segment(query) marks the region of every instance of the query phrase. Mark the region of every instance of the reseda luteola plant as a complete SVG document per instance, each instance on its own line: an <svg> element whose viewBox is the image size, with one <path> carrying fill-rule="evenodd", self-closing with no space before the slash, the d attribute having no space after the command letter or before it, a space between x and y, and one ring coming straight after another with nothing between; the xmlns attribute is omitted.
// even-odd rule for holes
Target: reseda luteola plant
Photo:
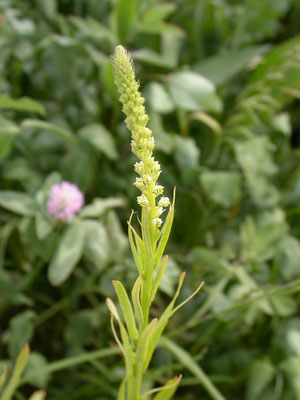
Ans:
<svg viewBox="0 0 300 400"><path fill-rule="evenodd" d="M174 215L175 189L172 205L168 197L163 196L164 188L157 183L161 170L160 164L153 158L154 139L151 131L147 126L148 118L143 105L144 99L139 92L139 85L135 79L134 67L129 54L122 46L117 46L113 60L115 80L123 107L123 111L127 116L126 123L132 134L131 146L133 153L140 159L135 164L135 170L138 175L134 184L142 192L136 199L142 209L141 216L141 235L138 234L131 224L132 214L129 220L128 225L129 240L135 261L139 272L139 276L134 284L131 295L132 304L124 287L120 281L113 281L124 319L125 325L111 299L107 299L107 304L111 312L111 324L115 339L124 355L126 370L126 374L120 386L118 400L145 400L156 393L154 400L166 400L171 399L179 384L181 377L176 377L167 382L165 386L142 393L142 377L148 367L159 339L170 317L199 291L202 285L187 299L175 308L175 304L184 280L185 273L181 274L177 290L172 300L159 319L154 317L149 323L149 312L167 264L168 256L162 256L170 233ZM114 318L119 323L120 339L114 325ZM164 224L161 217L168 206L168 211Z"/></svg>

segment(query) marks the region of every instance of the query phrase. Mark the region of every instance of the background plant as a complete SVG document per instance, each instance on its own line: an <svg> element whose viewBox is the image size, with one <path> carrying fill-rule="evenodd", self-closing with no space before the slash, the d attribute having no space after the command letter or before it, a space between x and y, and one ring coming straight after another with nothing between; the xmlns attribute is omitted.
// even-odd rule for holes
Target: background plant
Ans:
<svg viewBox="0 0 300 400"><path fill-rule="evenodd" d="M211 398L204 388L201 366L227 399L298 399L299 338L300 326L298 315L299 285L299 118L297 114L299 91L299 0L193 1L160 1L8 1L1 1L0 120L1 162L0 265L1 359L15 358L26 340L32 349L22 386L16 394L17 399L29 398L35 387L47 388L47 399L82 398L114 399L123 373L123 365L115 348L106 349L111 343L104 298L114 296L111 279L121 279L127 289L132 286L135 271L125 235L127 217L134 206L136 191L127 183L134 180L132 169L133 159L128 146L129 134L123 125L113 81L110 55L117 43L128 46L132 52L156 143L157 157L163 168L162 184L169 188L177 186L177 209L173 232L167 249L170 259L152 315L159 315L169 302L181 271L186 269L188 277L183 296L188 296L202 278L207 283L198 298L170 321L165 340L155 354L149 385L162 383L182 370L183 378L176 396L180 399ZM50 186L63 179L77 184L86 195L86 208L69 224L58 226L49 218L45 207ZM65 256L64 247L71 243L79 250L74 258L53 262L58 251ZM57 278L59 271L68 271L59 281L47 281L47 269Z"/></svg>

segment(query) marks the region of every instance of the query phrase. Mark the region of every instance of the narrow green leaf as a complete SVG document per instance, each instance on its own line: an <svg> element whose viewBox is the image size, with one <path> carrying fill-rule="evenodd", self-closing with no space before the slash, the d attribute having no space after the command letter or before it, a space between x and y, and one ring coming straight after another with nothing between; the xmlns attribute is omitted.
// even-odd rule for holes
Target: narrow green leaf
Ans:
<svg viewBox="0 0 300 400"><path fill-rule="evenodd" d="M147 392L142 396L142 400L147 399L148 396L156 392L159 392L154 398L153 400L168 400L172 398L180 383L182 376L180 375L179 377L175 377L167 382L163 387L151 390Z"/></svg>
<svg viewBox="0 0 300 400"><path fill-rule="evenodd" d="M168 259L168 258L167 254L161 261L158 268L153 284L151 289L151 293L149 299L150 304L152 303L154 299L159 286L159 284L163 276Z"/></svg>
<svg viewBox="0 0 300 400"><path fill-rule="evenodd" d="M157 267L160 262L165 248L169 237L173 221L174 216L175 200L175 192L176 188L174 188L173 197L173 201L171 206L169 209L169 211L162 229L161 231L161 235L158 247L157 248L155 256L155 268Z"/></svg>
<svg viewBox="0 0 300 400"><path fill-rule="evenodd" d="M1 389L1 385L2 387L4 383L5 383L7 374L7 367L8 366L4 365L4 370L1 376L0 377L0 387Z"/></svg>
<svg viewBox="0 0 300 400"><path fill-rule="evenodd" d="M109 357L119 354L120 352L119 348L115 346L116 347L103 348L99 350L93 351L84 352L79 355L69 357L52 362L42 367L37 370L31 372L26 376L26 380L23 378L21 382L22 384L28 381L32 381L35 377L41 374L45 374L46 375L54 372L61 371L65 369L68 369L80 364L85 363L91 362L98 359Z"/></svg>
<svg viewBox="0 0 300 400"><path fill-rule="evenodd" d="M122 343L115 329L114 322L114 315L115 314L111 313L111 326L114 337L116 341L126 360L126 353Z"/></svg>
<svg viewBox="0 0 300 400"><path fill-rule="evenodd" d="M104 154L110 159L114 160L117 159L118 155L114 138L110 132L101 124L95 123L87 125L80 129L79 133L79 137L83 139L87 142L94 148Z"/></svg>
<svg viewBox="0 0 300 400"><path fill-rule="evenodd" d="M139 324L140 329L143 325L144 321L143 312L140 299L141 290L142 280L142 276L140 275L137 279L133 287L132 292L132 300L134 307L135 315L137 316L139 323Z"/></svg>
<svg viewBox="0 0 300 400"><path fill-rule="evenodd" d="M114 317L119 321L120 319L120 317L117 310L115 305L111 299L109 298L107 298L106 301L107 306L109 309L109 310Z"/></svg>
<svg viewBox="0 0 300 400"><path fill-rule="evenodd" d="M225 400L225 398L219 391L215 386L197 363L192 358L189 353L169 339L165 337L161 337L161 344L172 353L173 353L180 362L197 378L198 378L199 382L205 389L208 392L212 399L217 400Z"/></svg>
<svg viewBox="0 0 300 400"><path fill-rule="evenodd" d="M106 303L111 313L112 318L111 319L111 325L113 333L117 343L119 346L124 355L126 364L126 371L131 373L133 368L134 358L132 349L130 345L129 338L126 330L121 320L117 310L112 300L108 298L107 297L106 302ZM118 336L114 326L114 322L113 318L117 318L116 319L119 325L122 341L122 343Z"/></svg>
<svg viewBox="0 0 300 400"><path fill-rule="evenodd" d="M176 307L172 312L171 316L183 306L189 301L199 292L202 287L204 283L204 280L193 293L185 300Z"/></svg>
<svg viewBox="0 0 300 400"><path fill-rule="evenodd" d="M156 346L159 339L162 334L164 329L167 324L169 319L172 315L172 311L174 307L176 301L178 297L185 278L185 272L183 272L180 277L179 280L178 286L175 294L172 300L160 318L156 327L155 331L152 336L150 341L149 344L146 363L145 364L145 369L147 368L150 362L151 358Z"/></svg>
<svg viewBox="0 0 300 400"><path fill-rule="evenodd" d="M136 355L136 376L142 379L142 374L147 368L149 363L148 359L149 353L149 345L152 339L153 334L157 326L158 321L157 317L148 324L141 334L139 338L137 350ZM138 392L141 385L141 380L137 382Z"/></svg>
<svg viewBox="0 0 300 400"><path fill-rule="evenodd" d="M142 225L141 223L143 241L145 245L145 248L147 256L147 261L149 262L152 258L153 253L151 235L150 237L151 228L149 222L149 212L147 208L146 207L142 207ZM145 268L149 267L145 265Z"/></svg>
<svg viewBox="0 0 300 400"><path fill-rule="evenodd" d="M206 113L201 111L196 111L198 112L194 112L189 116L190 120L197 120L202 122L210 128L211 128L213 132L217 134L218 136L220 135L222 131L222 127L221 126L217 120Z"/></svg>
<svg viewBox="0 0 300 400"><path fill-rule="evenodd" d="M146 254L145 247L144 243L140 237L136 232L132 226L131 224L131 220L134 212L132 210L132 213L128 222L128 232L129 240L132 251L135 261L136 264L140 274L144 277L146 265ZM134 239L133 237L134 234Z"/></svg>
<svg viewBox="0 0 300 400"><path fill-rule="evenodd" d="M124 287L120 281L114 281L112 282L115 288L119 301L124 317L129 335L133 343L136 344L138 337L138 333L132 307L126 291Z"/></svg>
<svg viewBox="0 0 300 400"><path fill-rule="evenodd" d="M21 379L21 376L24 370L28 360L30 350L28 344L26 344L22 349L17 357L13 373L1 397L1 400L11 400L14 393L18 387Z"/></svg>
<svg viewBox="0 0 300 400"><path fill-rule="evenodd" d="M119 388L117 400L126 400L126 392L125 394L126 387L127 377L125 377L122 382Z"/></svg>

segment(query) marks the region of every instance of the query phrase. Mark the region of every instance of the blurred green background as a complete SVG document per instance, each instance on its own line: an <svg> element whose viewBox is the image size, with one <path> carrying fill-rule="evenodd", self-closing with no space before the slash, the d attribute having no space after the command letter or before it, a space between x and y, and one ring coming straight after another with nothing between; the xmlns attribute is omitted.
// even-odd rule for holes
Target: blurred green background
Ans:
<svg viewBox="0 0 300 400"><path fill-rule="evenodd" d="M188 296L204 279L206 283L199 295L175 315L168 325L166 335L181 347L161 346L156 353L145 383L150 387L182 372L183 380L174 398L184 400L221 400L203 385L202 369L227 400L300 400L300 319L299 315L300 285L300 35L300 0L174 0L0 0L0 355L1 363L10 365L26 341L31 345L31 356L20 387L13 399L24 400L40 387L47 391L47 400L116 400L117 389L124 372L123 361L119 355L105 356L94 352L114 345L104 298L114 295L111 279L120 279L129 290L137 274L128 244L126 222L132 208L137 210L133 166L136 159L130 152L130 134L125 126L112 75L111 56L117 43L131 50L156 142L155 157L160 161L163 171L161 178L169 196L177 186L176 216L168 250L170 261L152 314L159 315L169 302L181 271L188 272L182 296ZM75 183L85 193L86 205L77 218L60 226L48 215L46 207L50 187L63 179ZM65 364L59 360L74 357Z"/></svg>

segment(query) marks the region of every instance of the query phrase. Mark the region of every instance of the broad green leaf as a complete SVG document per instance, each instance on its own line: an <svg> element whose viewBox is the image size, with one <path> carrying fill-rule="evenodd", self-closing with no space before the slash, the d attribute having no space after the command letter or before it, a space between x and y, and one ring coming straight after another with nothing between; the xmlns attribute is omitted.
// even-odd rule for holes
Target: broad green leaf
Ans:
<svg viewBox="0 0 300 400"><path fill-rule="evenodd" d="M299 273L300 248L300 244L299 240L295 237L290 235L285 235L281 243L279 252L280 264L280 273L284 279L288 282L292 280L297 278Z"/></svg>
<svg viewBox="0 0 300 400"><path fill-rule="evenodd" d="M13 358L17 356L23 346L31 340L34 330L34 324L33 326L35 314L32 310L26 310L12 318L10 321L10 329L9 348L9 352L11 357Z"/></svg>
<svg viewBox="0 0 300 400"><path fill-rule="evenodd" d="M125 205L125 203L123 199L116 197L110 197L108 198L102 199L98 198L94 199L92 203L84 207L83 208L80 212L80 217L85 218L91 218L98 217L102 216L105 212L112 208L119 207L121 207Z"/></svg>
<svg viewBox="0 0 300 400"><path fill-rule="evenodd" d="M81 222L81 224L86 233L85 236L83 254L97 269L102 270L107 264L109 260L111 251L110 241L106 230L102 223L96 221L90 220L86 220Z"/></svg>
<svg viewBox="0 0 300 400"><path fill-rule="evenodd" d="M17 99L14 99L6 95L2 94L0 94L0 109L9 109L18 111L31 112L37 113L41 115L45 115L45 109L43 105L35 100L25 97Z"/></svg>
<svg viewBox="0 0 300 400"><path fill-rule="evenodd" d="M42 240L46 238L49 234L49 233L53 231L54 227L53 221L47 216L40 212L36 214L35 223L36 231L38 239Z"/></svg>
<svg viewBox="0 0 300 400"><path fill-rule="evenodd" d="M96 170L96 161L90 151L83 146L74 146L63 158L61 164L61 171L64 179L76 184L83 192L87 191L93 181Z"/></svg>
<svg viewBox="0 0 300 400"><path fill-rule="evenodd" d="M250 194L256 204L265 206L268 204L273 205L278 199L278 194L274 186L269 183L268 177L274 175L277 169L271 157L271 143L267 137L254 137L243 141L236 141L234 144L234 148L237 160L244 173L248 185L250 190Z"/></svg>
<svg viewBox="0 0 300 400"><path fill-rule="evenodd" d="M189 111L210 111L218 113L222 110L222 103L216 92L214 84L206 78L194 72L188 71L174 73L169 75L168 86L173 101L177 106Z"/></svg>
<svg viewBox="0 0 300 400"><path fill-rule="evenodd" d="M12 375L1 396L1 400L11 400L15 391L16 391L19 385L21 378L23 372L26 366L28 359L30 350L28 345L26 344L22 349L19 354L16 360Z"/></svg>
<svg viewBox="0 0 300 400"><path fill-rule="evenodd" d="M176 136L175 147L175 159L178 166L182 171L198 167L200 152L194 139L190 137L186 137Z"/></svg>
<svg viewBox="0 0 300 400"><path fill-rule="evenodd" d="M272 364L267 360L262 361L255 361L251 367L250 376L247 387L247 391L246 400L260 400L262 397L264 389L269 385L275 376L276 370Z"/></svg>
<svg viewBox="0 0 300 400"><path fill-rule="evenodd" d="M300 332L298 328L297 330L297 326L290 326L292 327L288 327L287 331L285 333L285 339L287 347L288 352L295 355L300 356Z"/></svg>
<svg viewBox="0 0 300 400"><path fill-rule="evenodd" d="M135 318L134 316L132 307L126 291L124 287L120 281L113 281L113 284L115 288L118 298L123 314L126 324L129 335L133 343L136 344L138 339L138 332L136 327Z"/></svg>
<svg viewBox="0 0 300 400"><path fill-rule="evenodd" d="M37 6L40 8L43 13L47 18L52 19L56 16L58 5L58 1L56 0L39 0L41 1L37 2Z"/></svg>
<svg viewBox="0 0 300 400"><path fill-rule="evenodd" d="M208 271L212 269L216 269L220 271L227 271L225 264L220 259L215 252L211 250L204 247L196 246L192 251L190 257L191 258L191 262L201 266L202 270L204 267L204 271Z"/></svg>
<svg viewBox="0 0 300 400"><path fill-rule="evenodd" d="M48 270L48 278L51 284L55 286L61 285L70 275L73 271L80 259L83 251L86 233L84 227L78 222L76 221L67 228L62 237L58 247L54 256L50 263Z"/></svg>
<svg viewBox="0 0 300 400"><path fill-rule="evenodd" d="M5 118L4 117L0 115L0 138L7 136L8 137L12 137L17 134L20 133L20 128L10 120Z"/></svg>
<svg viewBox="0 0 300 400"><path fill-rule="evenodd" d="M118 38L118 42L124 45L126 45L132 33L133 28L138 16L140 0L117 0L115 3L114 9L112 14L111 19L115 33Z"/></svg>
<svg viewBox="0 0 300 400"><path fill-rule="evenodd" d="M62 128L45 121L29 119L27 119L22 122L21 127L23 129L33 129L45 131L49 131L50 132L58 135L71 142L75 144L77 141L76 137L70 132L65 129Z"/></svg>
<svg viewBox="0 0 300 400"><path fill-rule="evenodd" d="M84 18L77 16L71 15L68 19L74 24L80 33L85 39L87 38L96 40L99 43L104 40L109 40L113 45L115 42L115 38L113 32L106 27L106 26L90 16L85 16ZM90 41L86 40L87 44ZM105 60L105 56L103 55L103 56Z"/></svg>
<svg viewBox="0 0 300 400"><path fill-rule="evenodd" d="M12 139L11 135L1 135L0 133L0 158L4 158L5 157L10 153L12 146Z"/></svg>
<svg viewBox="0 0 300 400"><path fill-rule="evenodd" d="M154 6L147 11L145 13L142 18L141 24L144 26L148 26L150 27L154 25L163 21L177 9L176 4L172 3L162 3L162 4L155 6Z"/></svg>
<svg viewBox="0 0 300 400"><path fill-rule="evenodd" d="M217 85L220 85L225 83L229 80L233 78L241 71L247 67L253 58L265 53L271 47L267 45L262 45L260 46L250 46L237 50L233 50L227 51L205 59L194 65L193 69L197 72L201 74L213 82Z"/></svg>
<svg viewBox="0 0 300 400"><path fill-rule="evenodd" d="M166 68L170 69L174 67L174 60L170 59L163 54L158 53L150 49L146 48L142 48L131 53L134 60L140 61L149 65L159 67Z"/></svg>
<svg viewBox="0 0 300 400"><path fill-rule="evenodd" d="M21 192L9 191L0 191L0 206L5 208L17 214L28 216L34 216L37 211L37 207L35 202L33 198L29 195Z"/></svg>
<svg viewBox="0 0 300 400"><path fill-rule="evenodd" d="M97 150L105 154L108 158L113 160L117 158L118 154L116 148L114 140L111 134L103 125L96 123L92 123L80 129L79 133L79 137L83 138L84 140L88 142Z"/></svg>
<svg viewBox="0 0 300 400"><path fill-rule="evenodd" d="M244 11L246 14L244 21L245 25L245 30L249 35L245 35L244 39L247 43L247 37L252 36L253 40L260 41L271 36L275 34L280 27L279 21L283 16L285 12L289 9L292 0L267 0L263 1L255 0L246 0L246 7Z"/></svg>
<svg viewBox="0 0 300 400"><path fill-rule="evenodd" d="M64 331L65 333L65 340L68 346L76 348L82 348L89 340L90 336L94 331L95 329L99 328L100 320L100 316L99 311L96 307L96 309L83 309L71 315L70 319Z"/></svg>
<svg viewBox="0 0 300 400"><path fill-rule="evenodd" d="M26 368L24 372L22 381L37 387L42 388L46 387L50 375L47 369L47 364L48 366L47 360L43 355L37 352L32 351L29 356Z"/></svg>
<svg viewBox="0 0 300 400"><path fill-rule="evenodd" d="M275 117L272 124L272 127L277 131L288 137L291 136L292 132L292 128L291 124L290 115L286 112L282 112Z"/></svg>
<svg viewBox="0 0 300 400"><path fill-rule="evenodd" d="M170 96L163 85L157 82L151 82L147 87L145 90L145 96L149 102L151 108L158 113L162 114L172 112L174 109L174 104L170 97Z"/></svg>
<svg viewBox="0 0 300 400"><path fill-rule="evenodd" d="M280 368L284 371L287 379L292 387L295 400L299 400L300 398L300 358L299 356L297 357L290 357L286 359L280 364Z"/></svg>
<svg viewBox="0 0 300 400"><path fill-rule="evenodd" d="M273 307L277 315L285 318L293 315L297 312L298 306L296 300L292 297L284 293L279 293L272 296L269 296L269 300Z"/></svg>
<svg viewBox="0 0 300 400"><path fill-rule="evenodd" d="M233 205L240 199L241 195L241 184L242 182L240 173L235 171L206 171L200 174L200 181L206 195L214 202L224 207L229 207Z"/></svg>
<svg viewBox="0 0 300 400"><path fill-rule="evenodd" d="M0 117L0 158L2 158L8 155L11 149L13 141L13 137L18 134L20 133L20 128L11 121L1 116Z"/></svg>
<svg viewBox="0 0 300 400"><path fill-rule="evenodd" d="M225 400L225 398L219 391L213 383L198 364L194 361L190 354L185 350L166 337L161 337L161 344L171 352L172 352L177 359L199 380L199 382L210 395L212 399L217 400Z"/></svg>

